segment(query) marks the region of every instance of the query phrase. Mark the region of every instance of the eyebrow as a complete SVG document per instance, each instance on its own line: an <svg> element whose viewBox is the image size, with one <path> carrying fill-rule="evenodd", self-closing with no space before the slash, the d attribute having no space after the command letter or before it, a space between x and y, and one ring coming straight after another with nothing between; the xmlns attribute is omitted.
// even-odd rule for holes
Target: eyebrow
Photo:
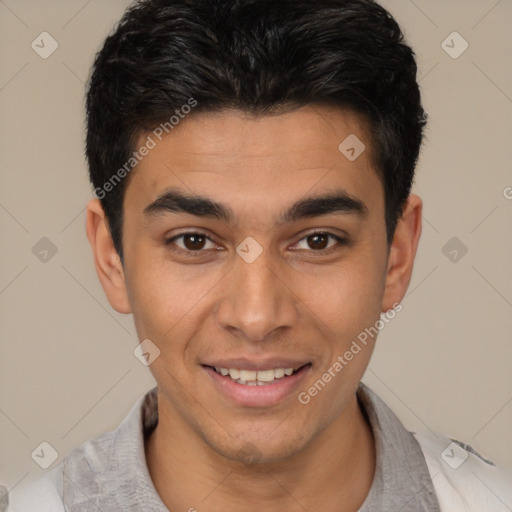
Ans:
<svg viewBox="0 0 512 512"><path fill-rule="evenodd" d="M188 195L176 189L171 189L164 193L144 209L144 215L151 216L166 213L184 213L200 217L205 217L219 219L229 223L233 218L233 213L231 209L211 199L198 195Z"/></svg>
<svg viewBox="0 0 512 512"><path fill-rule="evenodd" d="M368 213L368 208L361 200L340 189L326 194L302 199L295 203L276 220L278 225L295 222L304 219L336 213L356 215L360 217L366 217ZM169 189L144 209L144 215L153 216L168 213L184 213L199 217L211 218L230 223L234 217L233 211L228 207L209 198L198 195L188 195L177 189Z"/></svg>

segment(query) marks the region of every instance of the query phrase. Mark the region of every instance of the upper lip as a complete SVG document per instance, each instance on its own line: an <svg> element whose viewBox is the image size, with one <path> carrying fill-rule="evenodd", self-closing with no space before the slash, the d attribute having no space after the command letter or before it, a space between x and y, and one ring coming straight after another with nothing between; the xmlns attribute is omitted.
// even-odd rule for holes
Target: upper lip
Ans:
<svg viewBox="0 0 512 512"><path fill-rule="evenodd" d="M310 361L287 358L270 358L258 360L250 360L246 358L237 358L235 359L216 359L202 364L205 366L210 366L219 368L236 369L255 371L282 368L292 368L296 370L305 365L310 363Z"/></svg>

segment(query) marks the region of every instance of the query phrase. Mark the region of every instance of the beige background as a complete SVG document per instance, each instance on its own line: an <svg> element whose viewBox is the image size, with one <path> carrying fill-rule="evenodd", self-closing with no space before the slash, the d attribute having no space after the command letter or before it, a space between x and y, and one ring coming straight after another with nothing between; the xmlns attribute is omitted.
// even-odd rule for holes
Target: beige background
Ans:
<svg viewBox="0 0 512 512"><path fill-rule="evenodd" d="M133 355L137 340L131 318L112 312L97 280L84 230L84 207L91 196L83 155L83 88L94 53L127 4L125 0L58 1L0 0L0 173L0 231L2 235L2 263L0 267L1 352L0 361L0 482L11 489L21 481L28 482L43 471L31 458L32 451L45 440L60 454L54 466L74 447L118 425L138 397L155 384L149 372ZM387 401L411 431L430 429L461 439L504 466L512 468L512 279L512 187L512 79L510 59L512 52L512 4L508 1L484 0L386 0L383 4L397 16L418 56L423 100L431 119L414 189L425 201L424 230L411 287L398 318L383 330L365 381ZM30 46L42 31L48 31L60 46L48 59L42 59ZM468 50L455 60L440 45L455 30L470 44ZM42 263L32 252L33 246L45 236L57 247L57 253ZM468 253L454 263L441 250L453 236L468 248ZM459 50L459 42L448 43Z"/></svg>

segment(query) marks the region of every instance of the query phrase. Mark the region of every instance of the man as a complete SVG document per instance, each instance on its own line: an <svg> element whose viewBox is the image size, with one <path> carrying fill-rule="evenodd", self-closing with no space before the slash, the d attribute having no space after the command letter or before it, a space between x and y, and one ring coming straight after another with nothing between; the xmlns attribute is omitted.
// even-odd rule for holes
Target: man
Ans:
<svg viewBox="0 0 512 512"><path fill-rule="evenodd" d="M416 62L395 21L382 7L370 0L147 0L133 4L96 58L87 96L87 155L95 196L87 208L87 231L100 281L114 310L133 315L143 354L158 385L138 402L118 429L86 443L34 484L11 497L11 511L271 511L500 511L511 505L509 477L464 444L442 437L414 435L406 431L394 414L362 381L380 328L398 309L408 287L421 229L422 201L410 192L426 120L416 80ZM463 462L449 465L446 458Z"/></svg>

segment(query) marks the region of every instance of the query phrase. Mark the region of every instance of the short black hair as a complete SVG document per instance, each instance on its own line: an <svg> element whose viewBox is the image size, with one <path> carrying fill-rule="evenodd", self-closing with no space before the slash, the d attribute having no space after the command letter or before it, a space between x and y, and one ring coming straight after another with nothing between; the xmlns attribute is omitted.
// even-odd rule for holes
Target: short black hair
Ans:
<svg viewBox="0 0 512 512"><path fill-rule="evenodd" d="M139 0L129 7L96 56L88 86L86 101L87 126L86 151L91 181L104 209L115 248L122 259L123 196L130 172L137 162L136 144L141 137L160 125L167 132L189 112L219 111L232 108L256 115L264 115L308 105L325 105L350 109L366 118L371 133L374 164L383 184L386 208L385 219L389 244L410 191L427 117L423 109L416 77L417 69L414 52L405 42L401 29L389 12L372 0Z"/></svg>

